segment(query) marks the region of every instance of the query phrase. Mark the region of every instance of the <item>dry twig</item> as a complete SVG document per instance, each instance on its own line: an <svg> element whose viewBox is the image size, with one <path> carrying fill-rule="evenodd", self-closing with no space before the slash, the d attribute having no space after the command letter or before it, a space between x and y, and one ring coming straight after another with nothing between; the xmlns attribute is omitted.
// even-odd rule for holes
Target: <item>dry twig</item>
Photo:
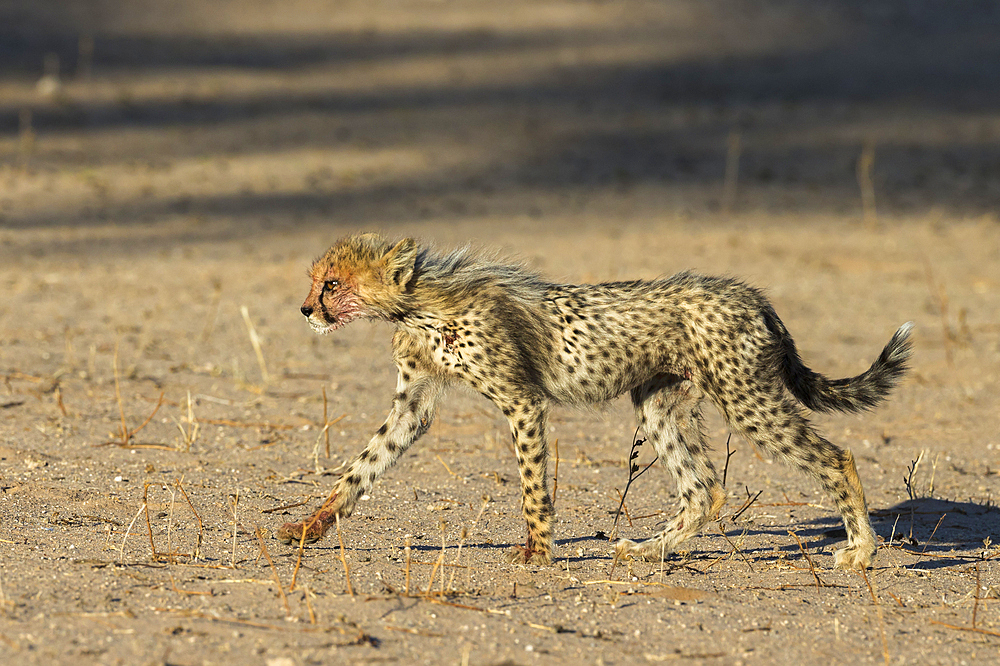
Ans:
<svg viewBox="0 0 1000 666"><path fill-rule="evenodd" d="M869 590L873 603L875 606L878 619L883 651L884 664L890 664L890 657L885 633L884 620L882 610L870 581L864 568L861 568L861 574Z"/></svg>
<svg viewBox="0 0 1000 666"><path fill-rule="evenodd" d="M650 463L640 470L638 463L634 462L639 455L639 449L645 443L646 439L638 439L639 426L637 426L631 447L629 459L629 477L624 492L620 492L620 504L616 513L610 537L613 540L617 535L617 528L619 519L625 505L625 499L632 483L640 476L644 473L659 459L657 455ZM631 520L628 516L628 510L624 509L628 520L631 527Z"/></svg>
<svg viewBox="0 0 1000 666"><path fill-rule="evenodd" d="M298 502L291 504L261 510L261 514L266 514L273 513L301 506L308 504L309 500L303 500L305 501Z"/></svg>
<svg viewBox="0 0 1000 666"><path fill-rule="evenodd" d="M762 490L758 491L755 495L751 496L748 487L744 487L747 494L747 499L741 507L732 515L727 519L734 522L753 505L762 493Z"/></svg>
<svg viewBox="0 0 1000 666"><path fill-rule="evenodd" d="M120 554L120 563L124 563L124 555L126 542L135 523L146 508L145 497L143 504L136 513L125 532L122 543Z"/></svg>
<svg viewBox="0 0 1000 666"><path fill-rule="evenodd" d="M730 451L730 442L732 433L729 433L727 437L726 444L726 458L723 473L722 485L725 487L727 481L728 469L731 457L735 454L735 450Z"/></svg>
<svg viewBox="0 0 1000 666"><path fill-rule="evenodd" d="M304 600L306 604L310 619L310 623L315 625L317 622L316 616L313 607L311 603L312 591L307 587L303 587L303 594Z"/></svg>
<svg viewBox="0 0 1000 666"><path fill-rule="evenodd" d="M201 558L201 547L203 540L203 525L202 520L182 485L182 479L177 479L176 484L183 495L189 506L195 516L198 523L198 535L196 545L193 554L193 560L196 561Z"/></svg>
<svg viewBox="0 0 1000 666"><path fill-rule="evenodd" d="M554 462L553 487L552 494L552 504L555 505L558 486L559 451L558 450L558 445L559 441L557 437L553 444L555 461Z"/></svg>
<svg viewBox="0 0 1000 666"><path fill-rule="evenodd" d="M340 557L345 573L346 584L350 596L354 597L353 587L351 581L350 573L345 554L345 548L340 526L340 521L339 514L335 514L337 534L340 547ZM302 533L305 534L305 528Z"/></svg>
<svg viewBox="0 0 1000 666"><path fill-rule="evenodd" d="M479 512L468 529L463 528L460 537L458 548L458 552L452 566L459 567L459 564L465 539L473 533L479 521L489 504L491 499L488 495L484 495L482 505ZM448 586L449 590L453 590L453 584L456 571L453 570ZM466 584L471 584L471 568L467 568L469 576Z"/></svg>
<svg viewBox="0 0 1000 666"><path fill-rule="evenodd" d="M229 506L232 514L233 522L233 543L230 567L235 569L237 543L238 523L237 514L239 499L239 490L237 487L235 495L229 495Z"/></svg>
<svg viewBox="0 0 1000 666"><path fill-rule="evenodd" d="M940 517L936 524L934 529L931 534L924 543L921 553L925 552L927 547L930 543L936 533L942 522L947 515L947 513L943 513Z"/></svg>
<svg viewBox="0 0 1000 666"><path fill-rule="evenodd" d="M324 424L323 431L325 438L325 455L329 460L330 454L330 447L329 432L330 422L328 419L328 401L325 386L322 387L323 407L323 420Z"/></svg>
<svg viewBox="0 0 1000 666"><path fill-rule="evenodd" d="M975 566L976 576L975 586L974 603L972 614L972 619L971 623L974 630L976 628L978 607L980 598L980 576L979 563L977 562Z"/></svg>
<svg viewBox="0 0 1000 666"><path fill-rule="evenodd" d="M291 430L301 427L296 425L268 423L266 422L243 422L226 419L219 419L197 418L196 421L201 424L218 425L243 428L254 428L278 430Z"/></svg>
<svg viewBox="0 0 1000 666"><path fill-rule="evenodd" d="M792 531L788 531L788 534L794 538L806 560L809 566L809 571L814 577L817 590L821 587L825 587L827 586L819 577L814 563L807 550L796 533Z"/></svg>
<svg viewBox="0 0 1000 666"><path fill-rule="evenodd" d="M262 551L271 569L275 582L278 587L286 612L286 616L290 617L292 615L288 600L283 588L275 566L269 553L259 527L255 525L255 532Z"/></svg>
<svg viewBox="0 0 1000 666"><path fill-rule="evenodd" d="M325 436L326 442L326 457L329 458L329 429L334 425L346 418L347 414L344 414L332 421L326 421L325 407L324 410L324 418L325 422L318 436L315 444L313 453L314 465L314 470L317 475L323 474L319 464L319 456L320 442ZM324 395L325 398L325 390Z"/></svg>
<svg viewBox="0 0 1000 666"><path fill-rule="evenodd" d="M179 594L193 596L215 596L211 590L207 591L192 591L179 589L172 574L168 572L168 575L171 582L172 589Z"/></svg>
<svg viewBox="0 0 1000 666"><path fill-rule="evenodd" d="M441 552L433 567L427 589L424 594L426 596L430 595L436 574L443 562L445 553L445 525L444 521L440 521L440 525L442 542ZM443 575L442 577L442 588L443 586Z"/></svg>
<svg viewBox="0 0 1000 666"><path fill-rule="evenodd" d="M960 631L971 632L986 635L997 637L1000 637L1000 632L991 631L979 628L958 626L933 620L929 620L930 624L941 626L951 629Z"/></svg>
<svg viewBox="0 0 1000 666"><path fill-rule="evenodd" d="M729 537L725 532L723 525L720 522L719 528L720 533L734 551L744 560L751 572L755 569L750 561L742 551ZM747 531L745 527L741 536L741 537L745 535ZM709 566L714 563L713 561Z"/></svg>
<svg viewBox="0 0 1000 666"><path fill-rule="evenodd" d="M439 460L444 467L447 473L451 476L456 476L456 473L454 473L440 455L441 454L436 454L437 459Z"/></svg>
<svg viewBox="0 0 1000 666"><path fill-rule="evenodd" d="M405 572L405 579L404 596L410 597L410 578L411 556L411 537L407 536L404 542Z"/></svg>
<svg viewBox="0 0 1000 666"><path fill-rule="evenodd" d="M156 550L151 527L151 523L149 515L148 500L147 493L148 495L148 487L153 484L148 482L144 484L143 499L143 504L151 550L151 557L154 561L158 558L158 554Z"/></svg>

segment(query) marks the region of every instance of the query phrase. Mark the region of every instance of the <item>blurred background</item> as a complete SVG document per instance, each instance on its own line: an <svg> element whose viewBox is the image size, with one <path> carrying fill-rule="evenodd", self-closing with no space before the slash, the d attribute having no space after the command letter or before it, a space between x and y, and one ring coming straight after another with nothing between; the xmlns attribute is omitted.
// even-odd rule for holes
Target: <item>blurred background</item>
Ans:
<svg viewBox="0 0 1000 666"><path fill-rule="evenodd" d="M381 226L403 222L493 220L528 227L547 224L549 215L601 215L611 224L635 219L722 222L730 215L789 216L804 223L816 215L876 222L918 216L994 217L1000 186L1000 5L989 0L707 0L615 1L523 0L217 0L1 0L0 16L0 228L67 229L82 243L100 227L128 227L131 245L146 239L227 238L296 225Z"/></svg>

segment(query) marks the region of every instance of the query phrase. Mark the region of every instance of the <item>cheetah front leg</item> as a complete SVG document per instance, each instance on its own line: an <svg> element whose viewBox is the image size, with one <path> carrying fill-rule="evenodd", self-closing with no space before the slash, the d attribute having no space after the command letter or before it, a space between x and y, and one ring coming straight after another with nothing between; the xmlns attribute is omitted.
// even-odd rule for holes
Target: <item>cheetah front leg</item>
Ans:
<svg viewBox="0 0 1000 666"><path fill-rule="evenodd" d="M514 400L508 405L499 405L508 416L512 432L514 448L518 463L521 486L521 500L522 512L527 524L528 537L525 545L512 547L506 554L505 559L509 563L546 565L552 562L552 527L554 511L546 480L548 449L545 431L547 411L545 404L540 399L528 398L523 400Z"/></svg>
<svg viewBox="0 0 1000 666"><path fill-rule="evenodd" d="M350 516L359 497L373 485L376 479L398 459L430 426L434 416L437 401L444 387L441 378L428 375L413 377L413 370L405 371L401 370L392 407L387 419L372 438L366 448L354 459L335 485L334 489L320 508L301 522L283 524L276 536L285 543L298 543L304 537L306 544L320 539L337 518Z"/></svg>
<svg viewBox="0 0 1000 666"><path fill-rule="evenodd" d="M660 533L640 543L625 539L616 543L616 558L627 559L633 558L659 562L687 539L697 533L724 505L726 496L706 451L702 429L699 405L703 393L691 382L675 375L663 375L633 390L631 394L641 428L652 443L661 462L675 477L681 501L681 510Z"/></svg>

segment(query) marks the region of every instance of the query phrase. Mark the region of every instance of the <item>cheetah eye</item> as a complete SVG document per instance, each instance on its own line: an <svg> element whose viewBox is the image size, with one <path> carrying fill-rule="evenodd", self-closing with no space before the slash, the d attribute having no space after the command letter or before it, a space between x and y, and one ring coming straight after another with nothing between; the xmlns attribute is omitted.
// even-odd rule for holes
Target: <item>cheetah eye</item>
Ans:
<svg viewBox="0 0 1000 666"><path fill-rule="evenodd" d="M324 282L323 289L324 292L328 292L331 291L337 287L339 283L337 280L329 280Z"/></svg>

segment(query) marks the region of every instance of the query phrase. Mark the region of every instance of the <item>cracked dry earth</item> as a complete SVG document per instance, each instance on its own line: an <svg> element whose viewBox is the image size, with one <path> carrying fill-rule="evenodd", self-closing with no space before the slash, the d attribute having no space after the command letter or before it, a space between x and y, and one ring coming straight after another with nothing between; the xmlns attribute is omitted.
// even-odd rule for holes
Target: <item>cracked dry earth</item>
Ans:
<svg viewBox="0 0 1000 666"><path fill-rule="evenodd" d="M26 34L25 54L59 51L65 72L79 56L76 25L96 35L89 79L68 77L58 99L41 98L29 66L1 79L0 184L0 662L7 664L421 663L984 664L1000 659L1000 435L1000 227L994 214L1000 122L987 97L971 97L960 113L879 85L868 97L814 98L797 67L806 53L829 78L868 63L866 47L844 35L884 35L879 15L786 3L567 3L344 3L338 11L303 0L290 3L183 3L166 15L148 3L93 2L97 15L64 15L44 1L12 23ZM622 399L589 411L554 410L550 438L558 442L556 564L546 568L503 564L503 550L523 540L516 466L500 412L479 396L452 389L431 431L386 474L338 531L300 553L273 538L275 529L320 504L340 470L384 420L395 382L387 325L358 322L326 338L313 335L299 313L309 262L343 233L373 229L443 245L484 244L556 279L577 282L653 277L685 269L734 275L766 288L809 366L832 377L850 376L865 369L901 322L915 321L913 369L887 404L871 414L816 417L822 433L855 454L881 548L867 575L831 568L844 534L829 501L801 474L761 458L728 431L710 408L707 428L730 498L719 519L663 563L612 562L610 541L635 425L630 405ZM669 518L676 498L666 473L656 466L632 484L617 528L620 536L643 539ZM979 32L953 15L930 34L955 46L937 64L974 74L989 41L953 38L948 26ZM854 165L872 140L877 209L865 217ZM919 32L903 20L893 43L905 54ZM738 187L726 186L726 154L740 151ZM20 109L31 108L31 134L19 128ZM773 89L797 89L790 102Z"/></svg>

